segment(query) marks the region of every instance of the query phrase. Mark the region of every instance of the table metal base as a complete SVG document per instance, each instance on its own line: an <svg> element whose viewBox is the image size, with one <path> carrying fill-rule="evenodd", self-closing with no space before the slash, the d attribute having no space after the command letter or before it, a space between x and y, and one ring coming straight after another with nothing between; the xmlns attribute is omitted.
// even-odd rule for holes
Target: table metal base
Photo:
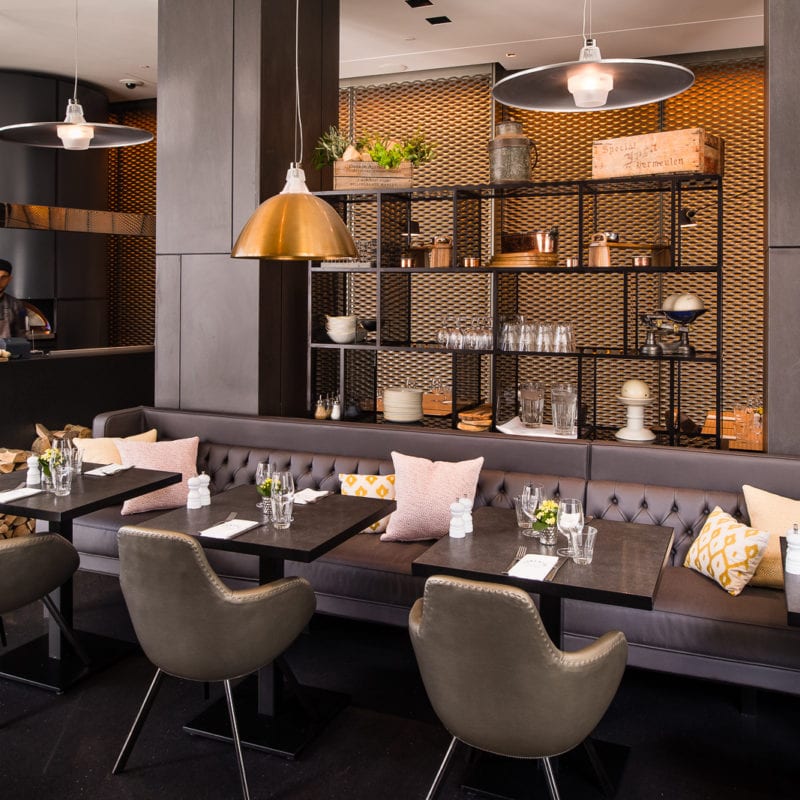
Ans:
<svg viewBox="0 0 800 800"><path fill-rule="evenodd" d="M138 651L137 645L93 633L73 631L88 654L91 663L87 668L68 644L63 644L62 659L49 658L48 635L43 635L7 652L0 651L0 677L21 682L61 694L80 679L109 666L123 657Z"/></svg>
<svg viewBox="0 0 800 800"><path fill-rule="evenodd" d="M290 759L295 758L305 745L315 737L327 723L349 703L349 697L342 693L317 688L301 686L302 702L294 695L284 695L281 700L279 713L273 717L257 713L257 680L253 675L240 683L234 690L234 704L242 746L259 750ZM226 741L232 741L228 710L223 696L182 728L188 733Z"/></svg>
<svg viewBox="0 0 800 800"><path fill-rule="evenodd" d="M540 761L508 758L476 751L476 757L463 783L463 788L479 796L493 798L497 800L529 800L533 798L550 798L548 786ZM611 784L603 788L583 745L561 756L551 759L559 791L563 797L579 797L583 800L596 800L613 796L620 783L629 751L628 747L592 739L592 743Z"/></svg>

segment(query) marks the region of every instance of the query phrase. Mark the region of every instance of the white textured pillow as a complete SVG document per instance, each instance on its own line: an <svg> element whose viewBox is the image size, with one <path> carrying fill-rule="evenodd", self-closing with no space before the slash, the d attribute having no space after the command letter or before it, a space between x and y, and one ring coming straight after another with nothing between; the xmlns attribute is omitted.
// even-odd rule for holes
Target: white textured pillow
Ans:
<svg viewBox="0 0 800 800"><path fill-rule="evenodd" d="M433 461L392 452L395 474L395 489L396 509L390 516L386 532L381 535L381 541L415 541L441 538L449 532L450 504L458 498L464 497L474 500L479 475L484 461L483 457L460 462Z"/></svg>
<svg viewBox="0 0 800 800"><path fill-rule="evenodd" d="M120 437L76 438L72 440L77 449L82 450L84 462L100 464L123 463L116 443L121 441ZM123 438L130 441L156 442L157 438L157 430L154 428L148 431Z"/></svg>
<svg viewBox="0 0 800 800"><path fill-rule="evenodd" d="M174 508L185 504L188 496L188 479L197 475L196 465L199 436L190 438L151 443L126 440L119 440L118 445L123 465L170 472L181 472L183 481L124 502L121 513L125 515L166 508Z"/></svg>

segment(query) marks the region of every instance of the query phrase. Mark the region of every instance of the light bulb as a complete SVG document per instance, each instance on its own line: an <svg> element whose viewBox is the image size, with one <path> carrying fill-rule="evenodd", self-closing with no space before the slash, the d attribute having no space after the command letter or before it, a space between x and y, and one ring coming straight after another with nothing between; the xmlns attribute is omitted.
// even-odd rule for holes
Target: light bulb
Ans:
<svg viewBox="0 0 800 800"><path fill-rule="evenodd" d="M601 70L596 66L602 59L600 50L593 38L586 38L585 43L580 52L578 60L584 64L568 77L568 90L573 96L575 105L580 108L597 108L606 104L608 94L613 88L613 79L611 75Z"/></svg>
<svg viewBox="0 0 800 800"><path fill-rule="evenodd" d="M600 71L593 67L583 67L579 73L571 75L568 79L568 90L573 96L575 105L580 108L595 108L606 105L608 94L613 88L613 79L610 74Z"/></svg>
<svg viewBox="0 0 800 800"><path fill-rule="evenodd" d="M64 124L57 125L57 134L66 150L87 150L94 135L94 130L92 126L86 124L82 107L75 99L69 99L67 106Z"/></svg>

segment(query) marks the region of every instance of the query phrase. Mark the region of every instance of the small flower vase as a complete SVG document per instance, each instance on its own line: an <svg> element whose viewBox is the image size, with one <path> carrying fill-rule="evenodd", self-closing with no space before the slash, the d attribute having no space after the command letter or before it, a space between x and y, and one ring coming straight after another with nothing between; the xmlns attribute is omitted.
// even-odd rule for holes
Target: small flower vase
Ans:
<svg viewBox="0 0 800 800"><path fill-rule="evenodd" d="M554 545L557 540L557 530L555 526L546 525L539 531L539 540L542 545Z"/></svg>

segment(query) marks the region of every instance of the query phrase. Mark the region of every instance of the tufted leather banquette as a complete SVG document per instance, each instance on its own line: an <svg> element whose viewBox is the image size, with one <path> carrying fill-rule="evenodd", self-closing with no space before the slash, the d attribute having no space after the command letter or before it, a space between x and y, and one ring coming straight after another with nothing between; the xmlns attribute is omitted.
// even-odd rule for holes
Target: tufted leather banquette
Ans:
<svg viewBox="0 0 800 800"><path fill-rule="evenodd" d="M257 462L267 458L292 471L298 486L339 490L339 473L390 473L392 450L434 459L455 460L484 456L475 504L507 507L526 479L542 482L548 495L582 496L590 516L670 526L675 530L674 547L652 612L577 601L564 602L565 645L579 647L610 629L623 629L629 642L629 664L800 694L800 630L787 627L784 595L780 591L750 587L734 599L709 580L681 566L694 537L699 533L710 510L717 505L737 518L748 522L741 486L746 482L793 497L800 482L800 460L786 457L607 443L560 442L492 434L468 434L392 425L376 425L243 416L139 407L99 415L94 422L94 436L127 436L155 426L162 440L199 435L198 469L209 473L213 493L253 480ZM411 563L429 544L382 542L373 534L358 534L312 564L286 563L286 573L308 577L316 591L320 611L405 626L411 604L422 595L423 581L411 575ZM117 573L116 533L121 523L141 524L159 513L121 517L116 509L106 509L76 520L73 537L84 569ZM257 581L257 566L253 557L210 550L210 561L232 586Z"/></svg>

